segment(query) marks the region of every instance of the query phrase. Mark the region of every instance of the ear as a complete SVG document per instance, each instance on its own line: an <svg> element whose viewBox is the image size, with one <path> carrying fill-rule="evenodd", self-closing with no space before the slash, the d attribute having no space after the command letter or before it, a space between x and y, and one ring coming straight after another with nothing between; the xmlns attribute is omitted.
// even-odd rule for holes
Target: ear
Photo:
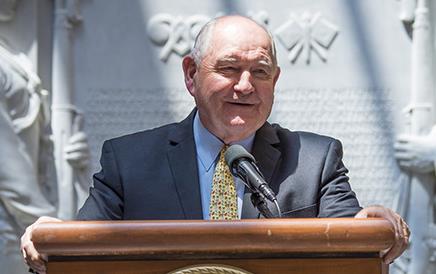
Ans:
<svg viewBox="0 0 436 274"><path fill-rule="evenodd" d="M191 55L188 55L183 58L182 65L184 73L184 77L185 85L191 95L194 96L195 91L194 88L194 81L195 75L197 71L197 65Z"/></svg>
<svg viewBox="0 0 436 274"><path fill-rule="evenodd" d="M274 77L273 79L274 87L278 79L281 72L280 66L279 68L277 65L276 70L276 72Z"/></svg>

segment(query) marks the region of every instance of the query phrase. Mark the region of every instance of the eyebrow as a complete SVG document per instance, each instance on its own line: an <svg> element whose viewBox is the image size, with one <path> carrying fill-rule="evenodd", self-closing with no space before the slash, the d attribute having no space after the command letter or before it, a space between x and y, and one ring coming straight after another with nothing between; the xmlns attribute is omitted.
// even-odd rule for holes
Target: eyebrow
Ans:
<svg viewBox="0 0 436 274"><path fill-rule="evenodd" d="M235 57L229 56L225 56L223 57L222 57L217 60L217 64L220 65L228 63L237 63L239 60L240 59ZM263 66L272 66L272 61L266 58L264 58L262 59L256 60L257 63Z"/></svg>
<svg viewBox="0 0 436 274"><path fill-rule="evenodd" d="M229 56L225 56L225 57L220 58L217 60L218 64L225 63L234 63L238 62L238 59L234 57Z"/></svg>

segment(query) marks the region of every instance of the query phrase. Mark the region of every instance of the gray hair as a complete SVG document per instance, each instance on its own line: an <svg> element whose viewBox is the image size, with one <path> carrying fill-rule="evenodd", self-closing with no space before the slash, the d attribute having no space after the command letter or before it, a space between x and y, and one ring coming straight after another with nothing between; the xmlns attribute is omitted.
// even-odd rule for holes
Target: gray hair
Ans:
<svg viewBox="0 0 436 274"><path fill-rule="evenodd" d="M203 57L207 50L210 46L211 39L213 34L213 31L218 21L227 16L220 16L222 17L217 17L211 20L202 27L200 31L195 40L194 45L190 53L196 64L199 65L201 62ZM268 35L271 42L271 46L270 48L273 65L275 68L277 65L277 60L275 43L272 35L268 29L263 25L260 24L254 20L248 17L241 16L253 22L264 30Z"/></svg>

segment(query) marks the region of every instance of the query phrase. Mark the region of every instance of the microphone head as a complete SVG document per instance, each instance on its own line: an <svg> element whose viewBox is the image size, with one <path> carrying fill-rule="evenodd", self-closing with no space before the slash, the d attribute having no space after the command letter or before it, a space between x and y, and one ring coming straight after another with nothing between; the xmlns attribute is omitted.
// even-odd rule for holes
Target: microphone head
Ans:
<svg viewBox="0 0 436 274"><path fill-rule="evenodd" d="M229 166L231 170L234 162L242 158L245 158L254 162L255 162L255 158L248 152L246 150L243 146L236 144L230 146L225 153L225 160L228 166Z"/></svg>

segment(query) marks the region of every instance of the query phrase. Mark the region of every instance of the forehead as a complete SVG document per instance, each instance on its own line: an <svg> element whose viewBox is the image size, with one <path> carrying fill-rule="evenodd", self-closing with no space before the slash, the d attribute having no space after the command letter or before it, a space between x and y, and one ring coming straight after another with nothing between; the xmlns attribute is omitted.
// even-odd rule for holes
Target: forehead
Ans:
<svg viewBox="0 0 436 274"><path fill-rule="evenodd" d="M245 62L255 62L261 64L268 65L272 65L272 60L270 56L269 51L263 48L249 49L244 50L237 48L229 48L215 54L210 55L212 61L216 61L218 63L223 63L230 62L228 63Z"/></svg>
<svg viewBox="0 0 436 274"><path fill-rule="evenodd" d="M208 53L205 55L214 59L229 59L233 58L239 60L266 60L271 61L271 48L272 44L269 35L264 29L252 22L233 22L229 23L218 23L214 29L210 42Z"/></svg>

